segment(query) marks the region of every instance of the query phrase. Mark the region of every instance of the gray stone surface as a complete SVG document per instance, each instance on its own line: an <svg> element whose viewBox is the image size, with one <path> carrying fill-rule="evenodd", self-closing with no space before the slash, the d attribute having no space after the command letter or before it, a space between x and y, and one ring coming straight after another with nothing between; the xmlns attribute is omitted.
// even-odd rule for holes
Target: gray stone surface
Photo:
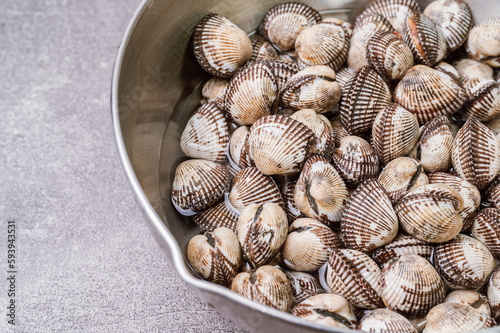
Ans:
<svg viewBox="0 0 500 333"><path fill-rule="evenodd" d="M109 109L109 89L115 53L132 13L139 4L140 0L32 0L30 1L0 1L0 197L0 310L0 333L14 329L6 323L7 290L6 274L6 221L14 218L17 225L17 318L15 332L124 332L235 331L235 327L199 301L169 266L150 234L137 206L116 152Z"/></svg>

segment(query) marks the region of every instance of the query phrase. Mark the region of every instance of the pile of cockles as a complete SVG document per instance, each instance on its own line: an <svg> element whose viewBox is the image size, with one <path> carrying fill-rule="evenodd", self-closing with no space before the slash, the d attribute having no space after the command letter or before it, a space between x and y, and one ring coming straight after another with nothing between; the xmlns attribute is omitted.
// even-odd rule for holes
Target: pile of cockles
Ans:
<svg viewBox="0 0 500 333"><path fill-rule="evenodd" d="M312 322L370 332L470 332L494 326L500 317L500 269L496 269L500 253L500 135L500 16L473 25L472 12L464 0L440 0L430 3L423 12L415 0L381 0L371 2L352 24L337 18L323 18L317 10L299 2L275 5L265 15L252 40L227 18L217 14L206 15L195 29L193 39L194 53L202 69L214 76L203 85L201 105L188 120L180 139L181 150L190 158L177 167L171 190L171 201L180 213L190 217L204 232L192 238L187 246L187 261L201 278L230 288L245 297Z"/></svg>

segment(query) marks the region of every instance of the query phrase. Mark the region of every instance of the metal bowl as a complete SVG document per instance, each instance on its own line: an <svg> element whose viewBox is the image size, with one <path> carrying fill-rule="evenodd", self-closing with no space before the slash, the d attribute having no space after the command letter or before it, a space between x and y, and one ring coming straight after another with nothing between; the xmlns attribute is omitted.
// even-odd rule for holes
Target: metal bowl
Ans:
<svg viewBox="0 0 500 333"><path fill-rule="evenodd" d="M179 140L183 129L193 111L198 107L201 98L200 87L209 78L197 63L192 51L192 31L201 18L208 13L218 13L227 17L248 33L254 31L269 8L284 1L261 0L257 1L229 0L146 0L140 6L131 20L117 55L112 82L112 118L119 153L128 178L151 231L172 266L186 283L197 292L200 298L237 325L248 331L273 332L353 332L340 329L334 329L301 320L291 315L249 300L225 288L199 279L188 266L184 252L184 248L190 238L201 230L176 212L170 201L170 187L177 165L186 159L179 146ZM351 19L368 2L360 0L311 0L306 2L323 14ZM496 0L468 0L476 23L500 14L500 2ZM431 1L419 1L422 9Z"/></svg>

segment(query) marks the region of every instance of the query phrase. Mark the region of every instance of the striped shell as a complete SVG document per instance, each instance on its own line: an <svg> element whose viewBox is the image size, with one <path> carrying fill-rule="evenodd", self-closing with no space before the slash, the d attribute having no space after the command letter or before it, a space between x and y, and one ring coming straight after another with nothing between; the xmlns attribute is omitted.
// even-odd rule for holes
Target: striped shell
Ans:
<svg viewBox="0 0 500 333"><path fill-rule="evenodd" d="M285 210L287 214L289 221L294 221L297 219L305 216L295 204L294 195L295 186L298 179L298 175L295 175L291 177L286 177L282 187L281 192L285 202Z"/></svg>
<svg viewBox="0 0 500 333"><path fill-rule="evenodd" d="M320 23L304 29L297 38L295 43L295 47L297 55L297 62L300 67L304 68L308 66L323 65L330 67L336 71L340 70L346 61L349 48L349 37L345 28L339 25L328 23Z"/></svg>
<svg viewBox="0 0 500 333"><path fill-rule="evenodd" d="M377 114L373 124L372 133L373 146L379 157L381 163L384 165L399 157L403 157L409 153L418 141L419 133L419 127L417 119L413 114L402 107L393 103L386 107Z"/></svg>
<svg viewBox="0 0 500 333"><path fill-rule="evenodd" d="M485 189L500 171L500 144L490 129L471 116L459 131L454 140L452 154L452 163L456 173L462 178L465 179L481 190Z"/></svg>
<svg viewBox="0 0 500 333"><path fill-rule="evenodd" d="M370 252L381 246L391 242L396 236L398 232L398 219L394 210L391 202L385 190L377 180L369 179L362 183L350 197L343 214L341 224L341 229L346 247L364 252Z"/></svg>
<svg viewBox="0 0 500 333"><path fill-rule="evenodd" d="M239 273L233 280L231 286L231 290L236 292L247 298L255 301L261 304L275 308L279 310L287 312L291 309L293 297L292 291L286 275L279 269L273 266L265 265L249 273L245 272Z"/></svg>
<svg viewBox="0 0 500 333"><path fill-rule="evenodd" d="M303 272L291 271L284 271L290 284L293 294L293 304L297 304L302 302L312 296L322 293L323 291L319 283L314 276Z"/></svg>
<svg viewBox="0 0 500 333"><path fill-rule="evenodd" d="M450 288L455 289L478 289L482 287L488 277L496 266L495 259L487 247L479 241L471 237L459 234L455 238L448 242L436 246L433 256L433 262L435 267Z"/></svg>
<svg viewBox="0 0 500 333"><path fill-rule="evenodd" d="M486 64L476 60L464 58L452 63L458 72L460 81L467 92L468 96L472 94L471 91L478 83L489 80L493 80L494 71L490 66Z"/></svg>
<svg viewBox="0 0 500 333"><path fill-rule="evenodd" d="M448 75L457 81L460 81L459 76L459 74L455 67L454 67L450 64L444 61L440 61L442 62L437 63L433 68Z"/></svg>
<svg viewBox="0 0 500 333"><path fill-rule="evenodd" d="M434 24L442 29L445 38L450 51L453 51L457 49L466 41L468 33L472 26L472 13L467 3L462 0L438 0L430 3L423 12Z"/></svg>
<svg viewBox="0 0 500 333"><path fill-rule="evenodd" d="M262 37L256 36L252 42L253 49L252 56L251 60L278 60L279 58L278 54L276 50L271 43Z"/></svg>
<svg viewBox="0 0 500 333"><path fill-rule="evenodd" d="M292 51L284 51L278 52L279 60L279 61L291 64L296 65L296 55L294 50L290 50Z"/></svg>
<svg viewBox="0 0 500 333"><path fill-rule="evenodd" d="M229 83L229 79L214 77L205 83L202 89L202 94L203 98L202 103L208 102L212 102L218 106L222 111L224 107L224 102L226 89Z"/></svg>
<svg viewBox="0 0 500 333"><path fill-rule="evenodd" d="M180 145L183 152L188 156L194 158L198 158L220 163L226 160L225 151L227 147L229 139L229 128L225 117L221 110L213 103L207 102L198 109L189 120L182 134L180 141Z"/></svg>
<svg viewBox="0 0 500 333"><path fill-rule="evenodd" d="M446 116L438 116L426 124L424 126L421 132L419 143L420 161L426 172L447 171L451 168L451 154L453 141L454 137L450 123Z"/></svg>
<svg viewBox="0 0 500 333"><path fill-rule="evenodd" d="M399 36L392 32L386 31L377 31L370 39L367 44L367 50L366 48L368 62L385 80L394 80L403 78L406 73L414 64L413 54L411 50Z"/></svg>
<svg viewBox="0 0 500 333"><path fill-rule="evenodd" d="M259 119L250 129L247 139L247 143L248 155L258 169L265 175L292 174L300 171L303 163L311 153L315 151L317 140L313 132L305 125L300 122L285 116L277 115L271 115Z"/></svg>
<svg viewBox="0 0 500 333"><path fill-rule="evenodd" d="M489 316L491 315L491 311L487 297L474 290L455 290L448 294L442 303L457 303L470 306Z"/></svg>
<svg viewBox="0 0 500 333"><path fill-rule="evenodd" d="M500 259L500 209L496 208L485 208L475 215L472 226L471 231L471 236L485 244L491 252L495 258Z"/></svg>
<svg viewBox="0 0 500 333"><path fill-rule="evenodd" d="M187 213L189 216L189 211L199 211L212 205L222 198L229 185L229 171L225 166L209 161L197 159L189 160L182 163L177 167L172 185L171 196L172 203L181 214Z"/></svg>
<svg viewBox="0 0 500 333"><path fill-rule="evenodd" d="M315 155L308 159L303 168L295 187L294 197L296 206L307 216L315 219L325 224L330 227L337 226L340 221L348 196L347 189L342 179L333 166L324 158L318 155Z"/></svg>
<svg viewBox="0 0 500 333"><path fill-rule="evenodd" d="M321 65L308 67L293 75L287 82L280 93L280 100L283 106L294 110L307 109L313 109L318 113L324 113L333 109L339 102L341 95L340 85L335 80L335 73L331 68Z"/></svg>
<svg viewBox="0 0 500 333"><path fill-rule="evenodd" d="M415 0L379 0L374 2L367 8L363 14L368 13L378 13L384 16L391 24L397 32L401 33L402 31L405 19L409 13L419 12L420 8Z"/></svg>
<svg viewBox="0 0 500 333"><path fill-rule="evenodd" d="M417 329L413 326L411 322L403 316L395 312L388 309L377 309L372 311L371 311L361 319L359 325L358 323L357 329L366 332L395 333L418 333Z"/></svg>
<svg viewBox="0 0 500 333"><path fill-rule="evenodd" d="M322 23L328 23L333 24L339 26L343 26L341 27L345 28L348 38L350 38L352 34L353 28L352 24L351 23L339 18L335 17L324 17L321 22Z"/></svg>
<svg viewBox="0 0 500 333"><path fill-rule="evenodd" d="M402 106L409 111L415 114L420 124L424 124L438 116L443 115L450 115L456 112L462 105L465 102L466 96L465 92L461 85L448 75L439 71L423 65L417 65L409 70L397 86L394 92L394 101Z"/></svg>
<svg viewBox="0 0 500 333"><path fill-rule="evenodd" d="M487 295L490 305L492 313L492 317L496 319L500 319L500 267L497 267L493 272L490 277L488 282L487 291Z"/></svg>
<svg viewBox="0 0 500 333"><path fill-rule="evenodd" d="M391 101L391 96L389 88L377 72L369 66L365 66L360 69L348 82L344 87L342 94L342 99L340 105L340 115L341 121L344 127L350 135L355 135L370 130L377 114L389 105Z"/></svg>
<svg viewBox="0 0 500 333"><path fill-rule="evenodd" d="M434 243L439 243L448 241L455 237L460 231L463 225L463 217L459 214L463 208L463 200L460 194L447 185L443 184L431 184L418 187L409 192L396 203L395 210L398 216L400 222L400 226L410 235L424 241Z"/></svg>
<svg viewBox="0 0 500 333"><path fill-rule="evenodd" d="M493 67L500 67L500 41L498 37L500 34L500 17L498 16L485 21L473 27L470 31L466 45L466 49L468 56L474 59L482 61Z"/></svg>
<svg viewBox="0 0 500 333"><path fill-rule="evenodd" d="M294 113L290 118L291 118L300 122L307 126L315 135L317 139L316 151L323 156L328 159L332 158L333 151L335 147L335 140L333 130L329 121L327 118L311 109L304 109Z"/></svg>
<svg viewBox="0 0 500 333"><path fill-rule="evenodd" d="M263 204L251 204L245 207L239 216L237 228L238 232L238 239L241 245L245 257L252 267L256 268L265 264L272 260L279 252L287 236L288 224L286 214L282 208L276 203L265 203Z"/></svg>
<svg viewBox="0 0 500 333"><path fill-rule="evenodd" d="M245 148L245 144L247 135L250 129L246 126L239 126L233 133L230 138L229 145L229 151L231 160L239 167L243 149Z"/></svg>
<svg viewBox="0 0 500 333"><path fill-rule="evenodd" d="M498 175L490 184L486 190L485 192L484 203L487 205L491 205L491 206L496 208L500 208L500 175Z"/></svg>
<svg viewBox="0 0 500 333"><path fill-rule="evenodd" d="M349 186L357 186L364 180L376 177L380 170L379 160L375 151L367 141L359 137L353 136L348 136L341 139L339 148L334 150L333 159L333 163L345 182Z"/></svg>
<svg viewBox="0 0 500 333"><path fill-rule="evenodd" d="M302 319L320 324L325 326L347 328L355 329L356 318L353 309L347 300L343 297L341 295L328 293L330 294L321 294L313 296L292 308L292 314Z"/></svg>
<svg viewBox="0 0 500 333"><path fill-rule="evenodd" d="M202 19L198 24L194 32L193 43L194 53L199 63L204 70L215 76L223 78L229 78L246 62L252 57L252 44L246 33L226 18L217 14L209 14Z"/></svg>
<svg viewBox="0 0 500 333"><path fill-rule="evenodd" d="M304 4L294 3L284 3L272 7L266 14L259 28L259 33L275 45L282 51L290 50L294 48L295 42L300 33L308 26L316 24L321 21L321 15L314 9Z"/></svg>
<svg viewBox="0 0 500 333"><path fill-rule="evenodd" d="M251 125L258 119L264 116L271 114L271 110L277 97L278 90L275 77L270 68L263 62L252 62L234 76L231 80L226 90L225 107L226 114L231 121L239 125Z"/></svg>
<svg viewBox="0 0 500 333"><path fill-rule="evenodd" d="M275 77L278 88L278 93L280 93L284 87L287 81L293 76L299 72L299 66L294 63L286 62L279 60L274 61L267 61L267 64L271 69Z"/></svg>
<svg viewBox="0 0 500 333"><path fill-rule="evenodd" d="M220 227L211 232L208 231L201 235L194 236L189 242L187 248L187 259L192 268L204 279L224 286L227 286L238 273L242 260L242 254L236 234L231 230L224 227Z"/></svg>
<svg viewBox="0 0 500 333"><path fill-rule="evenodd" d="M423 332L426 333L471 332L480 330L495 326L495 322L494 319L472 307L466 305L455 303L443 303L435 307L428 313L426 326Z"/></svg>
<svg viewBox="0 0 500 333"><path fill-rule="evenodd" d="M340 120L340 116L337 114L331 119L330 120L335 137L335 145L339 147L340 147L341 143L341 140L345 137L349 136L349 135L343 126Z"/></svg>
<svg viewBox="0 0 500 333"><path fill-rule="evenodd" d="M282 249L282 255L283 263L289 268L293 270L307 272L317 271L323 264L327 262L330 255L333 250L342 246L341 242L338 236L325 225L311 218L299 218L292 223L288 230L288 235Z"/></svg>
<svg viewBox="0 0 500 333"><path fill-rule="evenodd" d="M486 122L494 119L500 117L500 82L493 80L486 80L478 83L470 89L470 96L463 106L464 112L467 117L474 116L481 122Z"/></svg>
<svg viewBox="0 0 500 333"><path fill-rule="evenodd" d="M195 222L202 230L207 231L212 231L220 227L225 227L235 232L237 231L237 225L238 217L240 213L235 209L231 205L227 200L222 199L214 205L205 209L192 217L193 222Z"/></svg>
<svg viewBox="0 0 500 333"><path fill-rule="evenodd" d="M355 71L349 67L344 67L344 68L337 72L336 75L336 80L339 84L343 90L349 80L356 74L356 71Z"/></svg>
<svg viewBox="0 0 500 333"><path fill-rule="evenodd" d="M381 296L384 303L389 309L408 316L420 316L424 315L434 306L442 302L445 296L445 286L440 276L429 262L420 256L412 254L406 254L400 257L395 258L382 270L381 283Z"/></svg>
<svg viewBox="0 0 500 333"><path fill-rule="evenodd" d="M430 262L434 248L433 244L425 242L405 234L398 234L394 240L388 244L379 248L373 252L372 257L377 263L377 264L383 268L394 258L407 254L413 254L418 255Z"/></svg>

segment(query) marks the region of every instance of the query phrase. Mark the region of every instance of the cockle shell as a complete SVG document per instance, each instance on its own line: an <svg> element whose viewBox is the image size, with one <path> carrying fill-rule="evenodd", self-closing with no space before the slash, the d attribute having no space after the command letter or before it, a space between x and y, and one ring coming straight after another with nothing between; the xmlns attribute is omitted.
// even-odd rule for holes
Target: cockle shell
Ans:
<svg viewBox="0 0 500 333"><path fill-rule="evenodd" d="M323 18L321 22L324 23L328 23L344 27L347 33L348 38L350 38L352 34L353 28L352 24L351 23L339 18L335 17L325 17L327 18Z"/></svg>
<svg viewBox="0 0 500 333"><path fill-rule="evenodd" d="M426 172L447 171L451 168L451 155L453 140L453 132L448 119L446 116L438 116L423 126L418 145L419 145L420 161Z"/></svg>
<svg viewBox="0 0 500 333"><path fill-rule="evenodd" d="M211 232L205 232L204 234L193 237L189 242L187 248L187 258L192 268L202 277L206 280L222 285L227 286L238 273L242 260L242 254L236 234L231 230L224 227L220 227Z"/></svg>
<svg viewBox="0 0 500 333"><path fill-rule="evenodd" d="M403 316L395 312L388 309L375 309L377 310L370 311L361 319L359 325L358 323L357 329L366 332L393 333L417 333L417 329L413 326L411 322Z"/></svg>
<svg viewBox="0 0 500 333"><path fill-rule="evenodd" d="M485 329L495 325L494 319L472 307L466 305L455 303L444 303L436 306L428 313L426 326L423 332L428 333L469 332Z"/></svg>
<svg viewBox="0 0 500 333"><path fill-rule="evenodd" d="M356 71L355 71L349 67L344 67L344 68L337 72L336 75L336 80L339 84L342 89L344 88L344 87L347 83L356 73Z"/></svg>
<svg viewBox="0 0 500 333"><path fill-rule="evenodd" d="M434 248L433 244L429 243L423 241L405 234L398 234L393 241L377 249L372 253L372 257L380 267L384 268L394 257L399 257L405 254L413 254L418 255L430 262Z"/></svg>
<svg viewBox="0 0 500 333"><path fill-rule="evenodd" d="M474 85L470 90L470 94L468 99L463 106L465 117L475 116L480 122L486 122L494 119L500 116L500 82L493 80L484 80Z"/></svg>
<svg viewBox="0 0 500 333"><path fill-rule="evenodd" d="M229 78L246 62L252 57L252 44L246 33L235 25L229 19L217 14L209 14L202 19L198 24L194 32L193 43L194 53L199 63L205 71L215 76L223 78Z"/></svg>
<svg viewBox="0 0 500 333"><path fill-rule="evenodd" d="M442 303L457 303L470 306L485 314L489 317L491 314L491 310L489 306L488 300L485 296L474 290L455 290L448 294Z"/></svg>
<svg viewBox="0 0 500 333"><path fill-rule="evenodd" d="M292 291L286 275L279 269L273 266L265 265L249 273L245 272L239 273L233 280L231 286L231 290L237 292L243 296L259 303L265 305L287 312L291 309L293 297Z"/></svg>
<svg viewBox="0 0 500 333"><path fill-rule="evenodd" d="M367 44L367 56L368 62L381 76L387 80L401 79L414 64L413 54L411 50L399 36L392 32L386 31L377 31L370 39Z"/></svg>
<svg viewBox="0 0 500 333"><path fill-rule="evenodd" d="M488 282L487 291L487 295L490 305L492 313L492 317L496 319L500 318L500 267L497 267L493 272L490 277Z"/></svg>
<svg viewBox="0 0 500 333"><path fill-rule="evenodd" d="M267 63L273 73L275 77L278 88L278 93L280 93L288 80L294 75L299 72L299 66L294 63L286 62L279 60L274 61L267 61Z"/></svg>
<svg viewBox="0 0 500 333"><path fill-rule="evenodd" d="M303 168L295 187L294 197L296 206L307 216L315 219L331 227L338 225L348 197L347 189L342 179L333 166L325 158L318 155L315 155L308 159Z"/></svg>
<svg viewBox="0 0 500 333"><path fill-rule="evenodd" d="M373 124L372 133L373 146L379 157L381 163L384 165L399 157L403 157L409 153L418 140L419 134L419 127L417 119L413 114L402 107L394 103L388 105L377 114Z"/></svg>
<svg viewBox="0 0 500 333"><path fill-rule="evenodd" d="M356 318L353 310L350 304L345 298L337 294L329 293L327 294L321 294L313 296L292 308L292 314L305 320L317 323L323 325L333 327L349 328L354 329L355 327Z"/></svg>
<svg viewBox="0 0 500 333"><path fill-rule="evenodd" d="M471 29L469 33L466 45L466 49L468 56L474 59L482 61L493 67L500 67L500 41L498 37L500 33L500 17L495 17L482 22Z"/></svg>
<svg viewBox="0 0 500 333"><path fill-rule="evenodd" d="M500 208L500 173L490 184L486 190L485 192L484 203L491 206L496 208Z"/></svg>
<svg viewBox="0 0 500 333"><path fill-rule="evenodd" d="M479 241L471 237L459 234L455 238L448 242L436 246L433 256L433 262L435 267L450 288L455 289L480 289L496 265L495 259L487 247Z"/></svg>
<svg viewBox="0 0 500 333"><path fill-rule="evenodd" d="M285 210L287 214L289 221L294 221L297 219L305 216L295 204L294 195L295 186L298 179L298 175L293 175L295 176L287 177L283 183L281 190L282 195L284 199L285 205Z"/></svg>
<svg viewBox="0 0 500 333"><path fill-rule="evenodd" d="M296 39L302 31L308 26L318 24L321 20L321 15L314 9L304 4L296 3L284 3L272 7L266 14L259 28L259 33L275 45L282 51L286 51L294 48Z"/></svg>
<svg viewBox="0 0 500 333"><path fill-rule="evenodd" d="M317 139L312 131L304 124L289 117L278 115L273 115L260 118L250 129L246 142L248 151L248 155L258 169L265 175L292 174L300 171L303 163L310 154L314 152L317 143Z"/></svg>
<svg viewBox="0 0 500 333"><path fill-rule="evenodd" d="M338 147L342 146L341 145L341 141L344 137L349 136L349 135L343 126L340 120L340 116L338 114L331 119L330 118L330 123L331 123L335 138L335 145Z"/></svg>
<svg viewBox="0 0 500 333"><path fill-rule="evenodd" d="M226 90L225 107L226 114L231 121L239 125L252 125L257 119L270 114L278 93L278 89L275 77L272 71L265 62L253 62L237 73L231 80Z"/></svg>
<svg viewBox="0 0 500 333"><path fill-rule="evenodd" d="M282 255L283 263L290 269L298 271L310 272L317 271L328 259L333 250L342 246L342 244L338 236L325 225L311 218L299 218L290 225L288 231L288 235L282 249Z"/></svg>
<svg viewBox="0 0 500 333"><path fill-rule="evenodd" d="M409 70L397 86L394 92L394 101L402 106L407 110L415 114L420 124L424 124L438 116L443 115L450 115L456 112L466 100L466 95L464 90L458 82L448 75L432 68L422 65L417 65Z"/></svg>
<svg viewBox="0 0 500 333"><path fill-rule="evenodd" d="M471 95L471 90L480 82L489 80L493 80L493 76L494 72L492 68L488 65L479 61L473 59L463 58L453 63L459 75L460 80L467 92L467 95Z"/></svg>
<svg viewBox="0 0 500 333"><path fill-rule="evenodd" d="M283 271L287 277L291 287L293 294L293 304L297 304L302 302L307 299L315 295L322 293L323 291L319 283L314 276L303 272L291 271Z"/></svg>
<svg viewBox="0 0 500 333"><path fill-rule="evenodd" d="M500 171L500 144L490 129L481 123L472 115L459 131L454 140L452 154L452 163L456 173L461 177L465 179L475 186L480 190L484 190Z"/></svg>
<svg viewBox="0 0 500 333"><path fill-rule="evenodd" d="M229 79L214 77L205 83L202 89L202 94L203 98L202 103L208 102L212 102L218 106L222 111L224 107L224 102L226 89L229 84Z"/></svg>
<svg viewBox="0 0 500 333"><path fill-rule="evenodd" d="M350 197L348 201L341 220L341 229L346 247L364 252L370 252L381 246L391 242L396 236L398 232L398 219L394 210L391 202L385 190L377 180L370 179L363 182Z"/></svg>
<svg viewBox="0 0 500 333"><path fill-rule="evenodd" d="M278 60L279 58L278 54L276 50L272 45L272 44L262 37L256 36L252 42L253 49L252 56L251 60Z"/></svg>
<svg viewBox="0 0 500 333"><path fill-rule="evenodd" d="M387 85L376 71L368 65L360 69L347 83L342 91L342 99L340 105L340 118L344 127L350 135L356 135L370 129L378 113L388 106L391 101L391 96L390 91Z"/></svg>
<svg viewBox="0 0 500 333"><path fill-rule="evenodd" d="M440 62L433 66L433 68L444 73L448 75L457 81L460 81L459 76L459 74L455 67L448 63L443 61Z"/></svg>
<svg viewBox="0 0 500 333"><path fill-rule="evenodd" d="M182 211L199 211L214 204L223 196L225 191L229 188L229 171L225 166L209 161L198 159L192 159L182 163L177 167L172 185L171 199L175 207L182 213Z"/></svg>
<svg viewBox="0 0 500 333"><path fill-rule="evenodd" d="M295 50L290 50L292 51L284 51L278 52L279 60L279 61L291 64L296 65L296 57Z"/></svg>
<svg viewBox="0 0 500 333"><path fill-rule="evenodd" d="M294 110L307 109L313 109L318 113L324 113L333 109L339 102L341 95L340 85L335 80L335 72L330 68L324 65L308 67L300 71L291 77L280 92L280 100L283 106Z"/></svg>
<svg viewBox="0 0 500 333"><path fill-rule="evenodd" d="M202 230L207 231L212 231L220 227L225 227L235 232L237 231L237 225L238 217L240 213L226 200L223 199L214 205L205 209L192 217L192 219Z"/></svg>
<svg viewBox="0 0 500 333"><path fill-rule="evenodd" d="M198 158L220 163L226 160L225 152L229 139L229 130L226 118L220 109L213 103L207 102L198 109L189 120L182 134L180 141L180 145L183 152L188 156L194 158Z"/></svg>
<svg viewBox="0 0 500 333"><path fill-rule="evenodd" d="M335 140L333 130L330 123L327 118L311 109L304 109L298 111L293 114L290 118L294 119L302 123L312 130L317 138L317 142L316 149L318 154L319 153L329 160L332 156L335 146Z"/></svg>
<svg viewBox="0 0 500 333"><path fill-rule="evenodd" d="M230 138L229 145L229 150L230 156L232 160L236 165L240 166L240 161L246 140L247 135L250 129L246 126L239 126L233 133Z"/></svg>
<svg viewBox="0 0 500 333"><path fill-rule="evenodd" d="M381 286L381 296L384 303L389 309L408 316L420 316L424 315L434 306L441 303L445 296L445 286L441 278L432 265L426 259L414 254L405 254L400 257L396 257L383 268L380 282Z"/></svg>
<svg viewBox="0 0 500 333"><path fill-rule="evenodd" d="M379 0L374 2L369 6L367 8L364 13L378 13L384 16L391 24L397 32L401 33L406 16L410 13L416 13L420 12L420 8L415 0Z"/></svg>
<svg viewBox="0 0 500 333"><path fill-rule="evenodd" d="M500 209L496 208L485 208L477 213L474 218L471 230L471 236L485 244L495 257L500 259Z"/></svg>

